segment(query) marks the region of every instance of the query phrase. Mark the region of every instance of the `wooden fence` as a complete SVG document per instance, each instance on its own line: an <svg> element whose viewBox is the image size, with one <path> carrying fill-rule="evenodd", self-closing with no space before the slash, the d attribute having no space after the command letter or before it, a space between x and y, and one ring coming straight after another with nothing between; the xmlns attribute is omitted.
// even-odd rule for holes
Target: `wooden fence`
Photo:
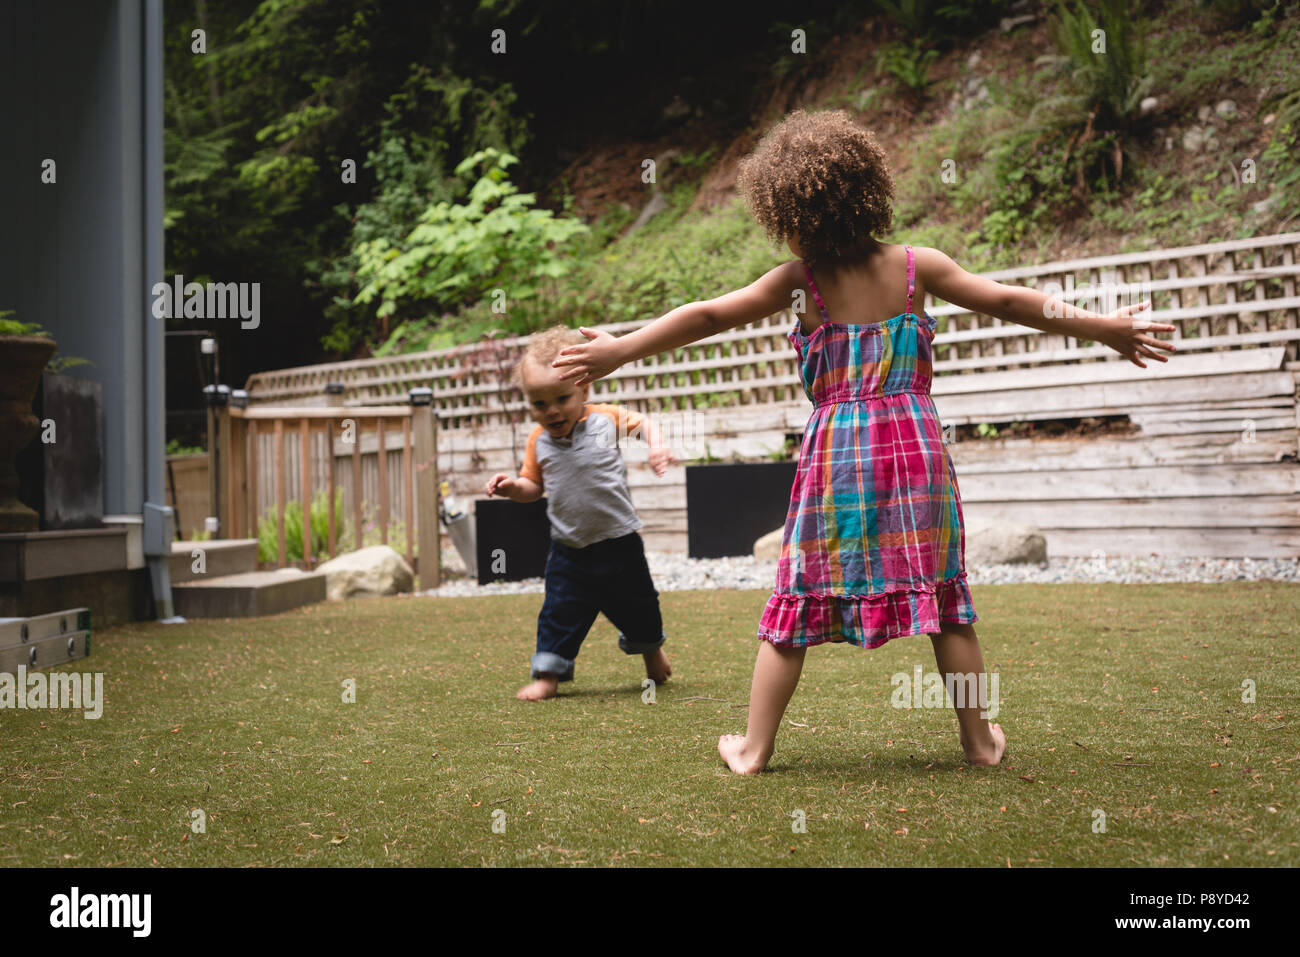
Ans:
<svg viewBox="0 0 1300 957"><path fill-rule="evenodd" d="M1039 526L1052 556L1145 555L1275 558L1300 555L1300 477L1296 372L1282 368L1282 348L1231 355L1179 356L1145 370L1096 363L1092 382L1080 372L1069 382L1037 381L985 392L959 391L950 378L935 381L934 399L955 465L966 518L1002 519ZM655 419L673 435L692 437L672 443L679 456L753 459L779 456L788 436L801 434L811 407L803 403L775 403L741 410L659 413ZM685 468L672 466L661 478L649 468L645 444L633 441L624 451L633 501L644 524L643 536L649 549L685 553L687 546ZM505 427L443 433L438 466L459 494L480 495L488 475L515 469L520 446ZM1090 417L1128 420L1131 433L1053 438L970 438L957 426L990 423L1076 421Z"/></svg>
<svg viewBox="0 0 1300 957"><path fill-rule="evenodd" d="M1172 336L1184 354L1282 346L1294 362L1300 334L1300 232L1244 240L1070 261L987 273L988 278L1062 292L1063 297L1089 307L1150 297L1153 303L1150 318L1177 326ZM526 412L522 397L503 386L503 375L518 356L525 340L511 337L487 348L479 344L385 358L351 361L254 374L246 385L252 404L324 405L326 384L341 383L343 401L366 404L402 401L411 387L432 386L441 426L448 429L504 424ZM644 412L728 405L741 406L798 400L802 393L786 334L793 325L793 314L783 312L666 354L633 362L593 385L593 398L619 402ZM941 326L935 342L935 374L944 377L1118 360L1108 348L1002 321L947 304L938 305L927 295L925 305ZM640 327L644 321L599 326L617 335Z"/></svg>
<svg viewBox="0 0 1300 957"><path fill-rule="evenodd" d="M208 470L208 457L206 453L167 456L167 499L174 509L176 531L179 538L189 539L204 530L206 518L211 515Z"/></svg>
<svg viewBox="0 0 1300 957"><path fill-rule="evenodd" d="M991 278L1050 290L1068 300L1102 309L1144 297L1153 301L1150 319L1175 324L1179 355L1142 370L1101 347L926 301L941 327L935 343L934 402L945 425L1125 417L1135 430L1124 436L949 441L967 514L1032 522L1043 529L1053 555L1144 554L1274 557L1300 554L1300 467L1297 463L1296 343L1300 341L1300 232L1245 240L1041 265L986 274ZM662 356L637 362L594 384L593 399L618 402L677 423L677 433L695 437L691 457L778 457L788 435L801 432L809 412L786 335L795 318L783 313ZM392 401L411 387L431 385L441 432L437 466L458 494L478 495L491 473L516 469L530 425L522 401L502 388L502 375L523 344L515 338L497 344L260 373L246 385L254 405L325 403L325 384L342 383L341 399L357 409ZM644 449L633 444L624 454L649 548L686 550L684 469L677 467L660 479L646 466ZM629 323L603 327L618 334L644 324ZM379 458L362 459L378 480Z"/></svg>
<svg viewBox="0 0 1300 957"><path fill-rule="evenodd" d="M390 529L398 515L402 532L394 544L420 573L421 587L436 587L440 581L440 545L435 417L428 405L397 405L360 408L225 408L216 418L219 482L219 518L222 537L258 537L258 519L270 511L277 529L277 567L289 563L285 513L290 500L304 507L301 534L302 564L307 568L338 554L342 534L333 504L341 492L353 549L363 544L368 526L378 530L380 543L389 544ZM328 504L326 555L314 551L309 503L321 492ZM374 480L366 483L361 461L367 450L374 461ZM433 560L419 563L419 555L431 556Z"/></svg>

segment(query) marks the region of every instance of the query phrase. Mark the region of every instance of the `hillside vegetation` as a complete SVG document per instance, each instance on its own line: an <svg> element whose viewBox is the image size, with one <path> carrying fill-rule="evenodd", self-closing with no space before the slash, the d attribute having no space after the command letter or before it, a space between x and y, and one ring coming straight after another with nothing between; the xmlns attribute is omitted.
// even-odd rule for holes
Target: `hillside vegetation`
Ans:
<svg viewBox="0 0 1300 957"><path fill-rule="evenodd" d="M651 318L679 304L736 289L790 255L769 245L733 193L736 162L770 124L794 107L846 109L876 132L891 154L898 192L893 240L939 247L972 271L1207 242L1285 230L1300 210L1300 167L1296 152L1300 113L1300 20L1278 6L1205 4L1184 0L1143 17L1128 16L1118 3L1103 4L1100 11L1030 8L1021 25L994 24L964 45L907 32L907 24L883 13L829 38L816 66L796 63L773 75L770 100L744 136L714 143L690 128L654 141L590 151L572 164L549 201L559 215L586 224L567 244L557 275L507 327L515 333L555 321L573 325ZM488 298L445 316L421 318L398 329L380 353L450 345L503 327ZM641 184L636 155L660 159L657 184ZM1091 52L1094 29L1104 29L1111 46L1102 56ZM650 201L663 208L633 232L628 228Z"/></svg>
<svg viewBox="0 0 1300 957"><path fill-rule="evenodd" d="M671 0L580 0L560 6L533 0L482 0L472 11L408 0L234 0L218 5L167 0L167 269L194 279L257 278L275 319L248 336L221 330L223 365L236 382L253 371L328 359L421 350L564 322L573 325L655 318L684 301L714 297L746 284L790 254L771 247L735 197L736 163L791 108L845 109L876 133L889 152L898 188L893 239L939 247L973 271L1260 234L1289 229L1300 206L1300 4L1293 0L1192 0L1044 3L1033 0L807 0L794 23L777 0L753 0L743 11ZM196 56L187 37L200 25L213 37L208 53ZM509 55L494 56L494 32L510 39Z"/></svg>

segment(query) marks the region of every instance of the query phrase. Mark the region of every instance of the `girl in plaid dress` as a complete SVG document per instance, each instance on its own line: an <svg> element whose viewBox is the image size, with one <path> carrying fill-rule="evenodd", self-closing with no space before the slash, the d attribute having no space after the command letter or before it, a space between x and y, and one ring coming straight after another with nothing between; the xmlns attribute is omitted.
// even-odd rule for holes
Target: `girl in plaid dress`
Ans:
<svg viewBox="0 0 1300 957"><path fill-rule="evenodd" d="M966 683L983 691L984 660L972 624L978 620L965 576L962 508L955 474L930 393L936 320L913 309L927 293L981 314L1107 345L1143 368L1143 357L1167 361L1153 349L1175 350L1149 333L1175 327L1130 317L1150 303L1128 306L1106 315L1083 310L1027 288L1008 286L967 273L939 250L879 242L890 227L893 186L883 153L872 136L842 111L794 112L772 129L741 165L737 183L760 225L798 258L768 272L749 286L708 301L688 303L623 338L583 329L591 342L563 349L554 365L580 385L608 374L619 366L791 308L797 318L788 336L798 356L801 381L814 407L804 432L773 593L759 623L760 648L752 682L747 734L722 736L718 752L733 771L752 774L766 767L786 707L798 683L807 646L842 641L873 649L898 636L927 634L948 688ZM998 764L1007 749L1002 728L982 717L987 702L954 695L962 749L971 764Z"/></svg>

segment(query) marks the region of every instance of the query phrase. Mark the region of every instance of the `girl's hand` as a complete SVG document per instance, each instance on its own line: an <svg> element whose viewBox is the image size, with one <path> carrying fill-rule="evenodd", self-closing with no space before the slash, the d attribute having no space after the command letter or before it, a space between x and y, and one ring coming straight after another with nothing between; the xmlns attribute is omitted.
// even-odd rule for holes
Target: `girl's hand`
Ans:
<svg viewBox="0 0 1300 957"><path fill-rule="evenodd" d="M1097 337L1099 342L1111 348L1140 367L1145 369L1147 364L1140 359L1144 356L1167 362L1167 357L1154 352L1155 347L1170 352L1176 352L1176 346L1167 341L1156 338L1149 333L1174 331L1175 326L1167 323L1157 323L1135 315L1151 307L1149 300L1135 305L1122 307L1102 319L1106 329Z"/></svg>
<svg viewBox="0 0 1300 957"><path fill-rule="evenodd" d="M561 349L552 366L560 371L560 378L566 380L572 379L575 386L581 386L604 377L623 364L618 355L617 339L608 333L580 327L579 331L591 341L585 344L568 346Z"/></svg>
<svg viewBox="0 0 1300 957"><path fill-rule="evenodd" d="M507 473L498 473L489 480L486 486L486 493L489 498L496 493L508 498L512 498L511 492L517 490L518 486L515 479Z"/></svg>
<svg viewBox="0 0 1300 957"><path fill-rule="evenodd" d="M649 463L657 476L662 477L665 473L666 469L669 465L678 464L677 460L670 449L663 447L659 447L650 449L649 458Z"/></svg>

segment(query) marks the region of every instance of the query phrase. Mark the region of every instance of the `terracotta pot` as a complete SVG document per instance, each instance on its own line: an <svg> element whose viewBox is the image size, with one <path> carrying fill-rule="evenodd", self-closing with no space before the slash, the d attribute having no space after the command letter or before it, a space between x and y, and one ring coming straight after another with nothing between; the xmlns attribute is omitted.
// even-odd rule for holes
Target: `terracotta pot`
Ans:
<svg viewBox="0 0 1300 957"><path fill-rule="evenodd" d="M33 336L0 336L0 533L37 531L39 526L39 515L16 498L19 481L14 465L14 456L34 438L39 430L39 421L32 412L32 404L43 370L58 346L52 339Z"/></svg>

